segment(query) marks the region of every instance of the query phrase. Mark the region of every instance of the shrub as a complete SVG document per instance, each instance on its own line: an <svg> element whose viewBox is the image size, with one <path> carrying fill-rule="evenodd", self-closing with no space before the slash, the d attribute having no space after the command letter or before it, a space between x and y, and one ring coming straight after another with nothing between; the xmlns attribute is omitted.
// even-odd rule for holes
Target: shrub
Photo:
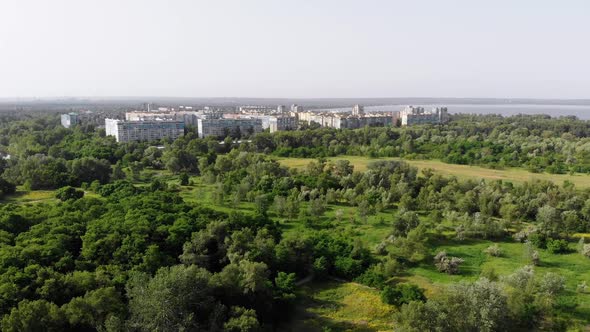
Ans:
<svg viewBox="0 0 590 332"><path fill-rule="evenodd" d="M316 279L321 280L325 279L328 275L329 269L329 265L328 261L326 257L323 256L316 259L315 260L312 267L314 275Z"/></svg>
<svg viewBox="0 0 590 332"><path fill-rule="evenodd" d="M531 261L534 266L539 266L540 264L540 256L538 252L539 251L533 251L531 257Z"/></svg>
<svg viewBox="0 0 590 332"><path fill-rule="evenodd" d="M548 239L546 243L547 248L550 253L557 254L567 253L569 250L569 245L567 241L563 239Z"/></svg>
<svg viewBox="0 0 590 332"><path fill-rule="evenodd" d="M11 194L15 193L16 189L16 186L13 184L7 181L2 178L0 178L0 197L3 197L1 196Z"/></svg>
<svg viewBox="0 0 590 332"><path fill-rule="evenodd" d="M547 243L547 239L545 235L536 232L528 235L528 240L535 246L539 248L546 248Z"/></svg>
<svg viewBox="0 0 590 332"><path fill-rule="evenodd" d="M495 244L488 247L488 248L483 251L490 256L499 257L502 255L502 251L498 244Z"/></svg>
<svg viewBox="0 0 590 332"><path fill-rule="evenodd" d="M459 274L459 267L464 261L463 259L456 257L447 256L447 252L443 251L437 254L434 258L436 268L439 272L443 272L449 274Z"/></svg>
<svg viewBox="0 0 590 332"><path fill-rule="evenodd" d="M415 301L425 302L426 298L424 295L424 290L415 285L411 284L399 284L394 287L387 286L382 290L381 294L381 298L383 302L389 304L399 306Z"/></svg>
<svg viewBox="0 0 590 332"><path fill-rule="evenodd" d="M348 257L338 257L334 264L335 272L336 276L350 280L361 274L363 269L361 261Z"/></svg>
<svg viewBox="0 0 590 332"><path fill-rule="evenodd" d="M84 192L82 190L78 190L73 187L69 186L68 186L60 188L56 192L55 197L61 200L62 201L66 201L71 199L76 200L81 198L84 196Z"/></svg>
<svg viewBox="0 0 590 332"><path fill-rule="evenodd" d="M374 266L367 270L361 275L355 279L356 282L372 287L381 288L385 285L386 279L385 275L381 271L382 269L378 266Z"/></svg>
<svg viewBox="0 0 590 332"><path fill-rule="evenodd" d="M496 271L493 267L489 266L485 266L481 271L480 276L486 278L491 281L498 281L499 279L499 277Z"/></svg>
<svg viewBox="0 0 590 332"><path fill-rule="evenodd" d="M187 173L184 172L180 174L180 183L182 186L186 186L189 185L189 177Z"/></svg>
<svg viewBox="0 0 590 332"><path fill-rule="evenodd" d="M562 292L565 288L565 278L560 275L555 273L549 272L544 275L539 282L538 286L540 291L544 292L553 296L554 296Z"/></svg>
<svg viewBox="0 0 590 332"><path fill-rule="evenodd" d="M583 283L577 285L577 287L576 291L579 293L586 293L588 291L588 287L586 281L581 282Z"/></svg>

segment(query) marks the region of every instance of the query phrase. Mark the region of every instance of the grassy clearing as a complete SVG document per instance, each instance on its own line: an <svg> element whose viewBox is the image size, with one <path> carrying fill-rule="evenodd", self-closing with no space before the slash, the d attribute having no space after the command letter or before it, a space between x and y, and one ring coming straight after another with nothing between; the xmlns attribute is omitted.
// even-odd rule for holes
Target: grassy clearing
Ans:
<svg viewBox="0 0 590 332"><path fill-rule="evenodd" d="M584 174L573 174L575 175L563 174L532 173L524 169L512 168L498 170L475 166L449 164L435 160L403 160L419 169L425 169L429 168L440 174L450 176L455 176L461 179L476 179L499 180L520 183L537 179L551 181L557 184L561 184L565 181L569 181L575 184L580 189L590 188L590 175ZM357 156L340 156L338 157L328 158L328 160L349 160L356 171L365 171L370 163L379 160L402 160L398 158L373 158ZM278 161L285 166L298 169L302 169L306 167L312 159L304 158L279 158Z"/></svg>
<svg viewBox="0 0 590 332"><path fill-rule="evenodd" d="M304 286L299 290L300 302L297 307L295 317L283 331L324 331L326 327L333 331L392 331L392 314L395 310L395 307L382 303L378 291L353 283L323 282Z"/></svg>
<svg viewBox="0 0 590 332"><path fill-rule="evenodd" d="M498 243L503 253L501 257L493 257L486 255L483 251L495 242L482 240L458 241L448 239L433 245L432 250L433 254L442 250L446 251L449 255L463 258L465 262L461 267L461 275L450 275L438 272L432 264L426 264L410 269L408 277L401 278L414 283L427 290L427 294L434 293L442 286L449 283L463 281L473 281L479 278L482 271L493 270L499 277L508 275L524 265L530 264L525 258L523 244L507 240ZM573 319L587 319L590 315L590 293L576 293L577 284L584 282L590 283L590 259L583 258L580 254L574 251L576 243L570 243L571 252L567 254L552 254L543 249L538 249L541 259L541 264L535 268L538 276L551 272L556 273L566 278L566 295L562 298L566 301L577 303L577 309L563 314Z"/></svg>
<svg viewBox="0 0 590 332"><path fill-rule="evenodd" d="M15 193L6 197L2 200L0 200L0 203L17 203L21 204L26 203L32 203L52 201L56 200L54 190L42 190L28 191L23 189L19 187Z"/></svg>

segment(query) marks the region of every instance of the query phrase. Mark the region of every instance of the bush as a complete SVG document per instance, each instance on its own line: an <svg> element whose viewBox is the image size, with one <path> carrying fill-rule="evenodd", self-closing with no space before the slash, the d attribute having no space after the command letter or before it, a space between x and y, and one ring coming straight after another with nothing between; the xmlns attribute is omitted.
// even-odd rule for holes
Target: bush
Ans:
<svg viewBox="0 0 590 332"><path fill-rule="evenodd" d="M443 251L437 254L434 258L436 268L440 272L444 272L448 274L459 274L459 267L464 261L463 259L456 257L447 256L447 252Z"/></svg>
<svg viewBox="0 0 590 332"><path fill-rule="evenodd" d="M354 279L357 276L361 274L363 269L361 261L348 257L338 257L334 264L335 272L336 276L350 280Z"/></svg>
<svg viewBox="0 0 590 332"><path fill-rule="evenodd" d="M16 189L16 186L13 184L7 181L2 178L0 178L0 197L2 197L2 196L15 193Z"/></svg>
<svg viewBox="0 0 590 332"><path fill-rule="evenodd" d="M424 294L424 290L415 285L411 284L399 284L394 287L387 286L382 290L381 294L381 298L383 302L389 304L399 306L415 301L425 302L426 298Z"/></svg>
<svg viewBox="0 0 590 332"><path fill-rule="evenodd" d="M382 288L385 284L387 278L385 276L380 270L379 266L374 266L367 270L361 275L354 280L357 282L366 285L370 287L378 288Z"/></svg>
<svg viewBox="0 0 590 332"><path fill-rule="evenodd" d="M499 257L502 255L502 251L498 244L495 244L488 247L488 248L484 250L485 253L491 256L495 257Z"/></svg>
<svg viewBox="0 0 590 332"><path fill-rule="evenodd" d="M55 197L61 200L62 201L66 201L71 199L76 200L81 198L84 196L84 192L82 190L78 190L75 188L70 186L66 186L61 188L56 191L56 193Z"/></svg>
<svg viewBox="0 0 590 332"><path fill-rule="evenodd" d="M180 183L182 186L186 186L189 185L189 175L186 173L184 172L180 174Z"/></svg>
<svg viewBox="0 0 590 332"><path fill-rule="evenodd" d="M315 278L319 280L323 280L327 278L329 270L329 265L328 261L326 257L323 256L316 259L315 260L312 267L314 275Z"/></svg>
<svg viewBox="0 0 590 332"><path fill-rule="evenodd" d="M544 234L536 233L536 232L528 235L528 239L535 247L540 248L546 248L547 244L547 238Z"/></svg>
<svg viewBox="0 0 590 332"><path fill-rule="evenodd" d="M546 245L549 252L555 254L560 254L569 252L569 244L566 240L562 239L548 239Z"/></svg>

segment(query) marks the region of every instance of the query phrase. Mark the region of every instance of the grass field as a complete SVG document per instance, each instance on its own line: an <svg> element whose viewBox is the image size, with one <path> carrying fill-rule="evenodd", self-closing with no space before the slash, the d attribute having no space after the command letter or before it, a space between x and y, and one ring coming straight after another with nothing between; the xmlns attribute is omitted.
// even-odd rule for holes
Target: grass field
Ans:
<svg viewBox="0 0 590 332"><path fill-rule="evenodd" d="M430 168L440 174L450 176L455 176L461 179L477 179L500 180L508 181L516 183L521 183L535 179L542 180L548 180L560 185L566 180L575 184L577 188L581 189L590 188L590 175L584 174L573 174L575 175L563 174L532 173L524 169L512 168L498 170L475 166L449 164L435 160L403 160L419 169L425 169ZM328 158L328 160L349 160L356 171L365 171L370 163L379 160L401 160L398 158L372 158L357 156L340 156L338 157ZM302 169L306 167L312 159L304 158L277 158L282 165L293 168Z"/></svg>
<svg viewBox="0 0 590 332"><path fill-rule="evenodd" d="M2 200L0 200L0 203L20 203L18 204L27 203L35 203L56 200L55 195L55 191L51 190L44 190L28 191L23 189L19 187L15 193L6 197Z"/></svg>
<svg viewBox="0 0 590 332"><path fill-rule="evenodd" d="M293 320L281 330L286 332L305 331L353 331L361 331L365 332L380 331L392 331L392 317L395 307L382 303L378 291L355 283L342 283L333 281L318 283L302 286L298 292L299 300Z"/></svg>

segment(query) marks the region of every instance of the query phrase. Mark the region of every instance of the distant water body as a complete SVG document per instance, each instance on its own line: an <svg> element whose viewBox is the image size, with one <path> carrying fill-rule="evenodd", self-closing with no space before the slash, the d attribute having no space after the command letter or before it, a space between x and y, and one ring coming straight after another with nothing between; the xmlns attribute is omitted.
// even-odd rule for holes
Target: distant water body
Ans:
<svg viewBox="0 0 590 332"><path fill-rule="evenodd" d="M542 114L549 115L553 117L566 116L576 116L580 119L586 120L590 120L590 105L564 105L510 104L450 104L446 105L416 105L425 107L427 109L437 106L444 106L448 108L449 113L486 114L499 114L504 116L508 116L520 114ZM385 105L381 106L365 106L365 112L375 112L398 111L403 109L406 105ZM329 111L350 111L352 108L339 108L337 109L329 109Z"/></svg>

